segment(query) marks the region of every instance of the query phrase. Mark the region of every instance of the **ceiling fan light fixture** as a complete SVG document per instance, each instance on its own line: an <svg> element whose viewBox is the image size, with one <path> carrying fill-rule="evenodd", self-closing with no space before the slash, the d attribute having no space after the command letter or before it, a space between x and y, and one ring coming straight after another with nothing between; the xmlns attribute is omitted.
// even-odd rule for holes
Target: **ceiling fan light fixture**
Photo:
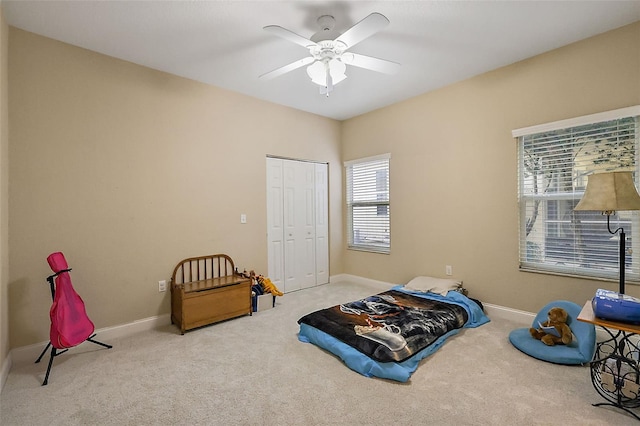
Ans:
<svg viewBox="0 0 640 426"><path fill-rule="evenodd" d="M317 19L320 30L308 39L282 27L275 25L264 26L264 30L308 49L310 56L268 72L259 76L260 79L265 80L273 78L305 66L309 77L314 84L320 86L320 93L328 95L333 90L333 86L341 82L347 77L345 73L347 65L388 74L395 74L400 64L389 61L347 51L359 43L383 29L390 22L387 18L379 13L373 12L341 34L334 29L335 19L329 15L324 15Z"/></svg>
<svg viewBox="0 0 640 426"><path fill-rule="evenodd" d="M313 83L323 87L327 86L327 69L324 62L317 61L307 67L307 73ZM328 69L332 80L333 86L341 82L347 77L345 73L346 69L346 65L341 61L337 59L333 59L328 62Z"/></svg>

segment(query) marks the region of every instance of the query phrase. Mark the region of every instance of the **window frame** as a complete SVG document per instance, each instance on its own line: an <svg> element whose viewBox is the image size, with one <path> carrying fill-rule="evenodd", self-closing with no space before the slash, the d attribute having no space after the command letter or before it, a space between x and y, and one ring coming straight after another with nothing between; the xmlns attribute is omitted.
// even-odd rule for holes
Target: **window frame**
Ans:
<svg viewBox="0 0 640 426"><path fill-rule="evenodd" d="M561 204L564 200L566 205L577 204L584 194L582 186L573 181L575 172L580 166L579 160L574 157L570 160L573 192L562 191L527 194L525 170L524 138L549 132L573 130L575 128L631 118L635 121L635 139L632 169L636 188L640 182L640 105L635 106L513 130L512 135L518 142L517 152L518 170L517 174L519 221L519 269L523 271L610 281L616 281L619 277L618 263L614 263L608 268L605 262L582 265L567 265L563 262L554 259L547 251L554 237L550 234L554 229L558 233L555 238L559 240L559 228L562 224L560 218ZM538 220L543 221L543 248L538 247L538 251L542 254L542 260L532 259L530 251L532 240L528 239L526 226L527 220L527 203L540 199L546 206L546 210L537 210ZM632 232L627 234L627 240L640 241L640 217L637 212L620 212L616 219L631 224ZM640 249L627 256L631 264L625 269L628 283L640 284ZM575 238L570 243L568 254L576 255L580 250ZM606 219L601 219L603 232L608 233ZM567 141L573 150L577 145L574 138ZM595 163L590 166L595 168L597 172L605 171L605 166L595 167ZM611 230L619 228L612 217ZM558 216L556 222L547 216L554 213ZM564 143L568 140L552 139L553 143ZM573 224L576 212L571 208ZM577 223L586 222L584 217ZM614 167L606 171L617 171ZM597 245L592 251L598 251ZM568 172L567 167L562 170ZM615 255L620 256L616 250Z"/></svg>
<svg viewBox="0 0 640 426"><path fill-rule="evenodd" d="M390 171L391 155L387 153L379 155L356 159L344 162L345 174L345 194L347 222L347 249L351 250L364 251L383 254L390 254L391 246L390 213ZM381 221L387 230L380 233L379 223L370 223L370 227L365 229L366 233L374 236L372 242L368 243L364 241L366 238L356 241L354 227L354 209L360 209L363 214L365 209L375 210L375 216L386 216L386 220ZM371 169L373 177L369 176L368 190L364 190L360 194L361 198L367 196L372 197L375 193L376 199L371 199L358 201L354 199L353 189L354 185L353 167L362 166L367 167L386 162L386 166L381 169ZM380 188L381 181L380 175L386 183L386 188ZM355 185L366 186L365 178ZM363 223L372 219L360 220L360 230L362 230ZM382 176L381 171L385 171L386 175Z"/></svg>

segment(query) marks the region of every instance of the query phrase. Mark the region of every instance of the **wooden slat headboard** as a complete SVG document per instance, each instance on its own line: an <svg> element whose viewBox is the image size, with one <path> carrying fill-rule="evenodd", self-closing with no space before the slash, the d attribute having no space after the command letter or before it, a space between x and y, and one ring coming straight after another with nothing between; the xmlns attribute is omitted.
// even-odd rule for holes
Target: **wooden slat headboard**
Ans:
<svg viewBox="0 0 640 426"><path fill-rule="evenodd" d="M172 276L172 285L199 281L214 278L233 275L235 270L233 261L230 256L223 254L210 255L188 258L179 262L174 269Z"/></svg>

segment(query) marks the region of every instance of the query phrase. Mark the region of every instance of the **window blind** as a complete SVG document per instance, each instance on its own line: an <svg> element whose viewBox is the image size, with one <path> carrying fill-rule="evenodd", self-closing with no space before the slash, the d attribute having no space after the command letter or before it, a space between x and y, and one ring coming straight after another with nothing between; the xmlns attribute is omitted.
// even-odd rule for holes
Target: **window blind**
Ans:
<svg viewBox="0 0 640 426"><path fill-rule="evenodd" d="M390 214L389 191L389 171L390 155L383 155L345 162L348 223L348 248L385 253L390 253Z"/></svg>
<svg viewBox="0 0 640 426"><path fill-rule="evenodd" d="M520 231L520 269L539 271L607 279L617 279L619 271L619 233L612 236L607 227L607 217L600 212L573 210L585 192L588 174L616 171L632 171L638 187L639 107L619 110L620 114L605 113L589 117L595 119L605 117L606 121L596 121L577 119L558 122L569 127L546 125L522 131L514 131L518 136ZM625 271L629 281L640 282L640 249L637 254L632 251L634 241L640 241L640 220L637 212L623 211L610 216L612 231L622 227L627 235L625 262Z"/></svg>

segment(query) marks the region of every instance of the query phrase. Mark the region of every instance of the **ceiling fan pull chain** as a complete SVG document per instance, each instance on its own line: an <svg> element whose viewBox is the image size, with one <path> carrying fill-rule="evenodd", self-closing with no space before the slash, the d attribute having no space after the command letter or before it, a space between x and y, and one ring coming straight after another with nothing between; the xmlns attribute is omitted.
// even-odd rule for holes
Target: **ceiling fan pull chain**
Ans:
<svg viewBox="0 0 640 426"><path fill-rule="evenodd" d="M330 70L329 61L325 60L324 62L326 75L326 97L329 97L330 92L333 90L333 85L332 78Z"/></svg>

